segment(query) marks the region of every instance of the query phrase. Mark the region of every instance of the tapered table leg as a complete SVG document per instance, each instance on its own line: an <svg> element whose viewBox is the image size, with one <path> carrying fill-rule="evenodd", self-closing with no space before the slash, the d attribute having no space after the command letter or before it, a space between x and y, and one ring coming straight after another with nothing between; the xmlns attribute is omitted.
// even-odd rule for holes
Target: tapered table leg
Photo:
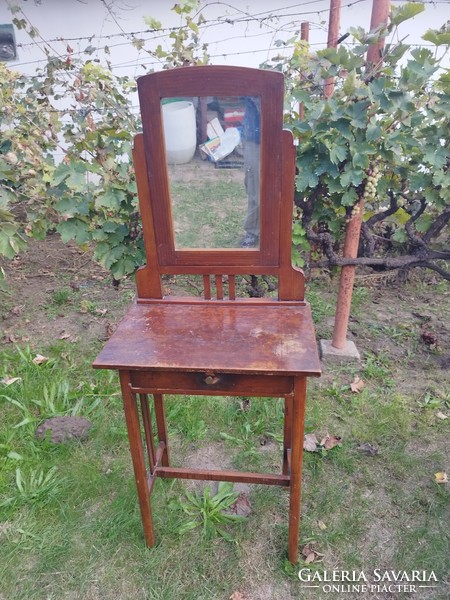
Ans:
<svg viewBox="0 0 450 600"><path fill-rule="evenodd" d="M291 396L285 398L284 428L283 443L283 467L282 471L284 475L288 475L290 472L290 458L287 454L291 451L292 443L292 422L293 400Z"/></svg>
<svg viewBox="0 0 450 600"><path fill-rule="evenodd" d="M289 521L289 532L288 555L289 561L293 564L297 563L298 559L298 548L300 517L301 482L302 470L303 443L306 397L306 377L296 377L294 380L294 391L292 421L292 439L291 462L290 500Z"/></svg>
<svg viewBox="0 0 450 600"><path fill-rule="evenodd" d="M166 419L164 401L163 394L154 394L155 415L158 435L159 441L165 443L164 453L163 453L161 461L162 466L169 466L170 457L169 450L168 437Z"/></svg>
<svg viewBox="0 0 450 600"><path fill-rule="evenodd" d="M153 547L155 540L150 502L150 498L147 481L147 473L144 454L136 395L131 392L130 387L130 375L128 371L120 371L120 380L127 428L130 448L134 471L146 543L148 547Z"/></svg>

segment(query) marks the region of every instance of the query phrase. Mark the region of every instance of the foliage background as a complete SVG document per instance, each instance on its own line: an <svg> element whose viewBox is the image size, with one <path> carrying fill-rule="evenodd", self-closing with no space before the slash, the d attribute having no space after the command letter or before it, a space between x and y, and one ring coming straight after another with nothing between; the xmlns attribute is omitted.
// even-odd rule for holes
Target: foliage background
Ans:
<svg viewBox="0 0 450 600"><path fill-rule="evenodd" d="M366 67L364 58L369 43L387 34L395 41L399 25L424 8L415 2L394 10L388 29L366 34L360 27L351 31L355 45L314 52L296 37L282 42L294 47L291 57L275 59L263 66L285 71L287 88L288 125L299 140L294 259L297 264L322 267L345 264L339 256L345 222L360 209L365 213L359 263L407 269L412 266L428 266L448 278L443 261L449 258L447 225L450 217L449 180L449 70L441 65L450 40L447 29L426 32L424 39L435 48L413 48L401 42L389 43L379 64ZM136 189L130 159L132 139L140 124L132 109L135 81L116 75L107 61L104 67L93 55L95 49L89 45L81 57L67 44L64 56L54 56L49 48L47 64L32 76L21 75L0 64L1 96L3 112L0 151L0 253L11 258L25 246L27 237L44 237L47 231L56 229L64 241L73 239L84 248L93 247L94 258L110 270L116 281L131 273L145 261L137 207ZM205 19L197 9L197 3L192 1L173 6L181 21L169 34L170 45L150 51L166 68L209 62L208 49L201 41L200 31ZM33 39L40 35L17 7L14 18L15 27L26 29ZM335 96L325 99L322 92L325 78L336 77ZM162 24L148 16L145 23L157 33ZM145 49L145 41L136 37L130 42ZM62 162L55 161L56 152L64 154ZM299 104L303 107L304 117L299 119Z"/></svg>

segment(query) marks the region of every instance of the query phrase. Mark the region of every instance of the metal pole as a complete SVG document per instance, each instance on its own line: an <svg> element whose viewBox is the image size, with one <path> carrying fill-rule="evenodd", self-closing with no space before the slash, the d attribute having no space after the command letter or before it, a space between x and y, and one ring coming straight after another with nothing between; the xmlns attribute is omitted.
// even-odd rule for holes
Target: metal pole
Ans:
<svg viewBox="0 0 450 600"><path fill-rule="evenodd" d="M301 40L307 42L309 42L310 23L308 22L302 22L301 25ZM298 107L299 120L304 120L304 104L301 102Z"/></svg>
<svg viewBox="0 0 450 600"><path fill-rule="evenodd" d="M337 349L341 349L345 347L349 319L350 313L356 266L352 265L345 265L341 270L333 335L332 346ZM344 247L343 254L344 258L355 258L357 257L364 206L364 202L361 198L355 208L346 226ZM372 14L370 28L372 31L382 23L387 23L390 5L390 0L373 0ZM378 63L381 58L381 50L384 45L384 38L376 44L371 45L368 50L367 59L368 64Z"/></svg>
<svg viewBox="0 0 450 600"><path fill-rule="evenodd" d="M327 46L329 48L337 48L337 41L339 37L340 18L341 6L341 0L330 0L329 24ZM327 98L333 95L334 91L334 78L330 77L325 80L324 87L324 94Z"/></svg>
<svg viewBox="0 0 450 600"><path fill-rule="evenodd" d="M371 20L370 27L370 31L372 31L382 24L387 24L390 10L390 0L373 0ZM381 51L384 46L384 37L376 43L369 46L367 54L367 64L378 64L381 60Z"/></svg>

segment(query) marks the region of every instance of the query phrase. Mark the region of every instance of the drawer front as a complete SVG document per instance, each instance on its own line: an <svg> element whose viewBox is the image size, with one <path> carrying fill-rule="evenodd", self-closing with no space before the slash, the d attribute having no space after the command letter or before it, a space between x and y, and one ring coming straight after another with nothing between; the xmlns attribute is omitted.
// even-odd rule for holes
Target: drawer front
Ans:
<svg viewBox="0 0 450 600"><path fill-rule="evenodd" d="M267 396L272 397L289 395L293 393L293 376L252 375L214 372L190 372L186 373L174 372L131 371L131 387L134 392L149 393L179 393L193 395L232 395Z"/></svg>

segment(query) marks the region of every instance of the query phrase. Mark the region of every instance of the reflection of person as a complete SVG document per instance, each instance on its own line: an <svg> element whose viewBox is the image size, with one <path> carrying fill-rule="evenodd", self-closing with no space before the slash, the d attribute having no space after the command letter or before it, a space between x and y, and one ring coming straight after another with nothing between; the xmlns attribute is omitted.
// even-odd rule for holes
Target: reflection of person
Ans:
<svg viewBox="0 0 450 600"><path fill-rule="evenodd" d="M242 135L243 141L243 149L245 176L245 184L248 200L247 215L244 225L245 235L240 244L241 247L246 248L255 247L259 245L260 228L260 99L255 97L245 97L245 112Z"/></svg>

